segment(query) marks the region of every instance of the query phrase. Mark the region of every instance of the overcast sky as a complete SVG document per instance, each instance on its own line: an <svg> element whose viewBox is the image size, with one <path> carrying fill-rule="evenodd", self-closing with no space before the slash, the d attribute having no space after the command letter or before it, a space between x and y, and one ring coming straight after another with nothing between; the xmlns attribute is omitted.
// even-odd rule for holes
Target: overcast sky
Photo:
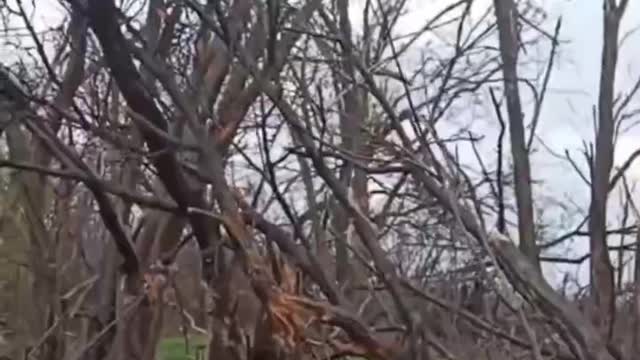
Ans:
<svg viewBox="0 0 640 360"><path fill-rule="evenodd" d="M536 2L542 4L549 14L543 29L552 34L557 18L562 17L561 43L541 115L537 133L554 154L563 154L567 149L584 170L585 164L582 155L583 141L592 142L594 138L593 106L597 103L602 41L602 0L545 0ZM556 158L538 144L536 148L540 150L532 158L532 175L535 180L544 180L544 185L535 189L534 197L538 199L545 198L582 211L586 214L590 198L589 188L566 160ZM640 34L634 32L640 24L640 5L638 1L631 1L624 17L620 33L622 37L629 33L620 51L616 85L617 94L626 93L640 79L640 68L637 61L640 56ZM411 0L412 11L400 24L407 32L421 27L425 20L451 2L447 0ZM617 144L615 156L616 165L624 162L628 155L640 147L640 129L634 129L621 136ZM480 122L471 110L461 116L460 122L474 123L473 128L492 139L497 135L496 122L488 103L489 111ZM610 204L610 225L616 224L620 211L618 194L614 192ZM569 247L574 255L582 255L588 251L588 238L575 240ZM491 4L492 0L476 0L474 7L478 15ZM630 179L640 181L640 161L628 171ZM494 141L489 139L484 145L484 153L493 157ZM538 51L543 59L549 51L549 43L536 49L529 49L529 53ZM588 279L587 262L578 270L582 281ZM530 96L523 85L522 89L523 103L529 103ZM549 210L550 217L562 215L556 208ZM629 108L640 108L640 95ZM355 10L352 17L356 23L360 20ZM529 120L531 115L530 111L524 115ZM519 75L526 75L522 68Z"/></svg>
<svg viewBox="0 0 640 360"><path fill-rule="evenodd" d="M545 101L541 116L538 134L554 152L562 154L567 148L575 158L583 161L579 154L583 141L592 141L594 137L593 128L592 107L597 101L602 35L602 0L538 0L549 13L545 29L551 33L555 22L561 15L562 21L561 40L565 41L559 51L559 57L550 82L550 89ZM544 190L540 190L536 196L543 194L567 203L574 202L586 211L589 199L589 189L566 161L559 160L543 151L533 157L533 177L545 181ZM640 57L640 34L633 33L624 43L620 54L616 89L618 93L627 91L640 77L640 65L632 66ZM412 11L400 23L405 32L418 28L445 4L451 2L447 0L409 0ZM57 23L60 15L58 6L54 0L37 0L39 10L35 15L37 29ZM631 131L620 138L616 150L616 162L619 163L640 146L640 130ZM623 23L621 34L625 34L640 25L640 1L630 1ZM355 24L359 23L358 0L353 0L352 18ZM640 162L629 171L632 178L640 181ZM481 8L490 5L491 0L475 0L475 8ZM5 49L0 51L3 62L9 60L12 54ZM585 242L574 247L575 253L583 253L586 249ZM615 211L619 208L612 202L611 209ZM636 100L633 107L640 105L640 101ZM491 143L484 149L490 152ZM549 51L543 47L541 51Z"/></svg>

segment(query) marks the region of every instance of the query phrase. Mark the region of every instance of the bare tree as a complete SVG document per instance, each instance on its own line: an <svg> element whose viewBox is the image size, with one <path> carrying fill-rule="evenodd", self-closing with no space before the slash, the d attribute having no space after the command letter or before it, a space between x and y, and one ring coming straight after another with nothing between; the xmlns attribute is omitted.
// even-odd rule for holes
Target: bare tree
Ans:
<svg viewBox="0 0 640 360"><path fill-rule="evenodd" d="M517 68L519 47L518 32L518 12L513 1L494 1L498 28L501 57L503 65L502 70L504 78L505 95L507 103L507 109L509 116L509 125L512 155L514 167L516 202L518 210L518 223L519 245L521 250L534 264L538 265L539 251L536 242L534 224L534 208L531 184L531 171L529 159L529 153L526 145L524 121L519 89Z"/></svg>
<svg viewBox="0 0 640 360"><path fill-rule="evenodd" d="M614 1L604 1L604 7L603 20L604 30L598 106L598 122L593 163L591 172L592 176L590 215L589 223L591 256L592 293L595 305L594 322L601 330L604 337L611 338L615 311L615 289L613 269L608 251L607 232L607 202L609 190L610 174L613 163L613 149L615 121L614 115L614 92L615 76L618 54L618 43L620 22L628 2L623 0L619 5Z"/></svg>
<svg viewBox="0 0 640 360"><path fill-rule="evenodd" d="M630 211L638 215L625 173L637 154L613 171L613 151L621 120L635 116L626 109L640 85L618 101L614 98L619 29L627 2L605 1L598 125L594 151L588 155L591 177L583 176L593 192L588 215L574 230L555 227L542 210L547 210L546 194L532 183L536 169L530 159L537 150L554 155L536 133L561 34L558 20L552 34L543 7L535 2L495 1L492 8L467 0L445 2L406 32L408 1L162 1L69 0L59 3L62 23L42 31L29 14L45 5L9 1L3 10L7 37L18 59L0 71L2 198L18 210L2 209L0 236L11 245L8 258L24 257L30 278L11 280L21 301L7 301L3 296L2 311L12 314L6 327L20 336L7 354L14 358L59 359L156 359L166 336L184 338L185 347L194 352L193 339L205 339L209 359L312 359L359 357L372 359L631 359L639 331L637 265L633 279L622 275L630 257L637 262L637 242L610 247L607 237L638 232L626 223ZM590 259L589 296L596 308L585 307L582 295L567 292L540 271L547 262L579 264ZM607 200L612 189L622 187L627 214L619 230L608 229ZM567 260L550 252L571 238L590 237L590 254ZM504 159L502 148L505 129L509 127L511 159ZM529 46L550 48L548 58L525 51ZM631 306L635 320L625 321L616 314ZM609 250L616 250L619 275L615 277ZM7 34L18 21L26 36ZM546 64L543 71L530 76L533 62ZM466 124L461 124L472 110L484 110ZM32 309L29 319L16 314L17 309ZM516 227L519 246L510 238ZM635 285L632 297L624 290Z"/></svg>

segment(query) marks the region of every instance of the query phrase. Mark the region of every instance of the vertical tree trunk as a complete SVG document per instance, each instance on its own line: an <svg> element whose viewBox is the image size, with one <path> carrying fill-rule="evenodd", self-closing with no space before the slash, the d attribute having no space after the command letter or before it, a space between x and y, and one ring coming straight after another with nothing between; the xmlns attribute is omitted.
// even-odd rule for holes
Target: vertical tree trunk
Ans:
<svg viewBox="0 0 640 360"><path fill-rule="evenodd" d="M615 76L618 54L618 39L620 22L626 6L626 0L622 0L621 6L617 6L615 0L604 0L603 19L603 44L598 103L598 124L596 136L595 157L592 169L590 216L589 223L591 257L590 258L591 293L595 307L593 311L593 322L607 339L611 338L615 311L615 296L614 273L609 254L606 234L607 224L607 203L609 191L610 174L613 162L615 118L613 114L614 100Z"/></svg>
<svg viewBox="0 0 640 360"><path fill-rule="evenodd" d="M633 328L631 338L631 354L640 354L640 231L637 226L640 226L640 216L636 212L636 245L634 266L633 285L634 294L633 292L632 313L633 319L632 324Z"/></svg>
<svg viewBox="0 0 640 360"><path fill-rule="evenodd" d="M509 127L515 179L515 191L518 214L518 224L519 244L520 248L533 264L539 267L539 251L535 237L533 203L531 183L531 173L529 156L525 138L523 115L518 83L517 63L518 51L517 17L515 4L513 0L494 0L494 4L498 27L500 51L502 62L502 71L504 79L504 90L507 102L507 110L509 117Z"/></svg>
<svg viewBox="0 0 640 360"><path fill-rule="evenodd" d="M342 51L341 71L336 71L335 75L338 80L338 87L344 92L340 117L340 125L341 147L346 151L353 154L361 154L363 147L363 137L364 115L361 94L357 84L355 68L352 62L353 49L352 30L348 11L349 0L336 2L339 23L338 27ZM357 238L349 228L349 217L347 213L338 202L334 200L333 224L339 238L336 241L336 262L337 280L342 284L346 281L358 281L358 278L362 278L363 269L358 266L358 262L351 261L347 250L349 246L362 249L360 242L346 243L351 239ZM368 208L367 178L366 173L358 169L350 162L346 162L340 170L339 177L341 183L348 188L357 200L361 210L366 212Z"/></svg>

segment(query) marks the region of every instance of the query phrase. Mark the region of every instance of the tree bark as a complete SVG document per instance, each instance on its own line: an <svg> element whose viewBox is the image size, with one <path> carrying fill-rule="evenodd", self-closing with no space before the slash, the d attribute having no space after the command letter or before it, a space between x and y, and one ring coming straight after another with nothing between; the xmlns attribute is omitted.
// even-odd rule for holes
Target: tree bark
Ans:
<svg viewBox="0 0 640 360"><path fill-rule="evenodd" d="M618 6L615 0L604 0L603 17L603 43L598 104L598 122L595 149L595 156L591 174L591 201L589 211L590 255L591 294L594 304L593 315L593 321L596 326L608 340L612 336L615 308L615 289L613 268L608 250L607 237L607 204L611 169L613 164L615 119L613 114L614 100L615 76L618 57L618 41L620 21L626 6L626 0Z"/></svg>
<svg viewBox="0 0 640 360"><path fill-rule="evenodd" d="M523 114L518 83L517 63L518 55L517 10L513 0L494 0L494 4L498 27L500 50L505 95L507 102L507 109L509 120L509 127L515 179L515 191L518 219L519 246L522 251L536 267L539 267L539 251L535 238L533 200L531 182L531 173L529 155L526 145Z"/></svg>

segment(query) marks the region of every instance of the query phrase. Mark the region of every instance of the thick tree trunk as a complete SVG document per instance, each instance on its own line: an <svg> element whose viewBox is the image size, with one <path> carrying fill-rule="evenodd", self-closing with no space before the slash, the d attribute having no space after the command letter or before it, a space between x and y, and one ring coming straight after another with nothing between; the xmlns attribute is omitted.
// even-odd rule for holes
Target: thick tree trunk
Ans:
<svg viewBox="0 0 640 360"><path fill-rule="evenodd" d="M591 201L589 212L591 290L594 306L592 315L594 323L606 339L610 339L612 335L615 311L615 294L614 273L608 249L607 234L607 205L610 183L610 175L613 163L614 147L614 130L615 126L614 107L615 76L618 56L618 42L620 22L626 6L625 0L618 7L615 0L604 0L603 17L603 43L598 104L598 122L595 149L595 157L591 170Z"/></svg>
<svg viewBox="0 0 640 360"><path fill-rule="evenodd" d="M535 266L539 267L539 250L536 242L534 224L534 216L529 153L526 145L523 114L519 90L517 66L518 53L517 12L514 0L495 0L494 3L498 27L500 51L502 62L502 71L504 79L504 91L507 102L507 109L509 117L509 127L515 179L515 190L518 220L519 247Z"/></svg>

